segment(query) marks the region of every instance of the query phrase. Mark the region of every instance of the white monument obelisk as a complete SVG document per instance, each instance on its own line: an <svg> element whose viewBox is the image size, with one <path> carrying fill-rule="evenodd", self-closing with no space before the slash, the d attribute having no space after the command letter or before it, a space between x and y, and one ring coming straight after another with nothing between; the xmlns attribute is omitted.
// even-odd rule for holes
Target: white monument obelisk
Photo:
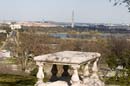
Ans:
<svg viewBox="0 0 130 86"><path fill-rule="evenodd" d="M72 21L71 28L74 28L74 9L72 12Z"/></svg>

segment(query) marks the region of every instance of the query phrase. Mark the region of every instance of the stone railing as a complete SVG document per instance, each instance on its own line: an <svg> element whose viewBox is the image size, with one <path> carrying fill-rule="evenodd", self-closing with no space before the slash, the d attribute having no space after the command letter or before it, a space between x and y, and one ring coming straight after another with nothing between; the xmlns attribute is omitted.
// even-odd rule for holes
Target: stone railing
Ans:
<svg viewBox="0 0 130 86"><path fill-rule="evenodd" d="M35 57L34 58L35 61L39 68L38 67L38 71L37 76L38 80L35 85L36 86L104 86L104 83L99 79L98 72L98 68L97 64L99 60L100 55L99 53L89 52L85 52L69 51L62 51L64 52L59 52L52 54L43 55ZM43 70L44 64L49 64L47 63L52 64L53 64L52 73L53 79L57 79L55 78L57 74L58 69L57 71L57 66L55 65L64 65L63 67L64 71L62 75L63 77L65 76L69 76L68 70L68 66L71 66L73 71L73 73L71 77L71 81L70 79L69 83L65 81L60 81L60 80L53 82L46 82L48 83L43 82L44 77L44 73ZM79 76L78 69L79 69L81 65L85 65L84 69L83 70L83 75L81 80ZM92 71L92 73L89 72L90 63L92 64L93 61L93 65L91 69Z"/></svg>

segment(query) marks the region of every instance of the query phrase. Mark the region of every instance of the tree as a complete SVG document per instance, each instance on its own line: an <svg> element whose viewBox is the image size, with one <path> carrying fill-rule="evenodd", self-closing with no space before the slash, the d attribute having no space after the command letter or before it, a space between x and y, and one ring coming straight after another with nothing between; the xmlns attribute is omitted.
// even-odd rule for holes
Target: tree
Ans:
<svg viewBox="0 0 130 86"><path fill-rule="evenodd" d="M116 6L117 5L125 4L125 5L128 9L130 13L130 0L114 0L115 1L114 5ZM112 1L113 1L113 0L109 0Z"/></svg>
<svg viewBox="0 0 130 86"><path fill-rule="evenodd" d="M129 54L130 50L130 42L128 41L124 38L116 38L112 37L112 38L108 40L109 47L107 48L111 51L110 52L107 57L106 60L110 68L115 69L118 65L122 65L124 68L128 68L127 67L129 63L128 60L129 62L130 56L130 52Z"/></svg>
<svg viewBox="0 0 130 86"><path fill-rule="evenodd" d="M31 32L21 32L17 31L16 41L17 42L12 45L12 48L13 46L12 51L14 51L14 57L16 57L16 61L20 66L21 64L21 69L24 71L30 67L32 65L33 61L33 56L39 55L47 53L49 53L51 49L50 48L47 44L48 43L49 43L52 38L47 36L48 35L43 35L35 34Z"/></svg>

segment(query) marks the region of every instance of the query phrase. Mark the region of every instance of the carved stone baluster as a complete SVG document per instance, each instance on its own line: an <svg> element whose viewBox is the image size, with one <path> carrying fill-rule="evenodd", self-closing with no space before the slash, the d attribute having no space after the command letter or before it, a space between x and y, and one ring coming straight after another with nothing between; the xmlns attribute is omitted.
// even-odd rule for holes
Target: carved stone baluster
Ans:
<svg viewBox="0 0 130 86"><path fill-rule="evenodd" d="M72 66L73 70L73 74L71 78L71 86L79 86L80 82L79 76L78 73L78 69L81 67L78 65L74 65Z"/></svg>
<svg viewBox="0 0 130 86"><path fill-rule="evenodd" d="M89 70L89 66L90 62L88 62L85 66L83 73L84 77L88 77L90 75Z"/></svg>
<svg viewBox="0 0 130 86"><path fill-rule="evenodd" d="M90 62L88 62L85 66L83 73L83 83L85 84L89 82L89 77L90 73L89 70L89 66Z"/></svg>
<svg viewBox="0 0 130 86"><path fill-rule="evenodd" d="M91 77L94 78L95 78L99 79L98 74L98 66L97 65L99 58L97 58L93 65L92 69L93 73Z"/></svg>
<svg viewBox="0 0 130 86"><path fill-rule="evenodd" d="M91 78L90 76L91 80L90 85L88 86L105 86L104 82L103 82L99 79L98 72L98 66L97 65L99 58L96 58L96 60L93 65L92 70L93 72Z"/></svg>
<svg viewBox="0 0 130 86"><path fill-rule="evenodd" d="M36 84L34 85L36 86L40 86L40 84L43 84L44 75L43 70L43 62L36 62L36 63L38 66L38 71L37 76L38 80Z"/></svg>

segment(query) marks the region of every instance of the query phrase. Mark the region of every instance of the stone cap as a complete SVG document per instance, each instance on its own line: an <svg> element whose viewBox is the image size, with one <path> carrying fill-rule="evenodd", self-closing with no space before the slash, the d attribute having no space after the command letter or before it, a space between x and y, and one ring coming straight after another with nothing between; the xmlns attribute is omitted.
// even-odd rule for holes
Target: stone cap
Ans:
<svg viewBox="0 0 130 86"><path fill-rule="evenodd" d="M34 57L34 60L38 62L43 62L45 63L58 64L68 65L71 64L69 65L74 64L83 64L89 61L101 56L101 54L96 52L86 52L72 51L63 51L61 52L57 52L55 53L42 55Z"/></svg>

